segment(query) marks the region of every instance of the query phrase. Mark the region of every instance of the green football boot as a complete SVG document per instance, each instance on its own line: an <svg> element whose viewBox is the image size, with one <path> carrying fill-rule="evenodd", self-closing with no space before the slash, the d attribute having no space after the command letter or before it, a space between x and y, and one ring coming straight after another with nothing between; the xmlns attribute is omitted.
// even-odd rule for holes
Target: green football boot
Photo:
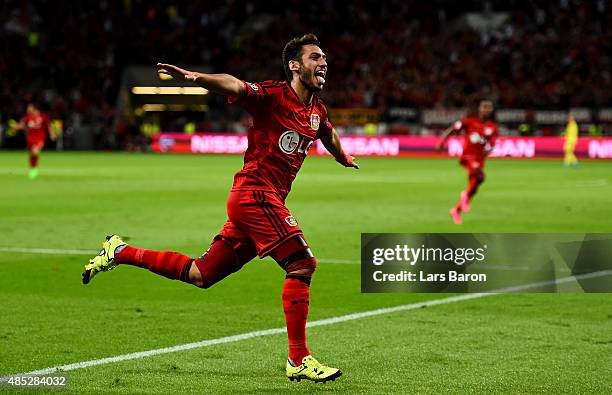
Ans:
<svg viewBox="0 0 612 395"><path fill-rule="evenodd" d="M301 365L297 366L292 365L289 360L287 361L286 370L287 377L292 381L300 381L303 379L310 380L316 382L323 382L332 381L341 376L342 372L338 369L325 366L318 362L315 358L309 355L304 357Z"/></svg>
<svg viewBox="0 0 612 395"><path fill-rule="evenodd" d="M89 260L89 264L85 265L85 270L82 275L83 277L83 284L88 284L95 275L101 272L114 269L117 265L115 258L115 252L117 248L122 246L127 245L119 236L115 235L106 236L106 240L102 244L102 248L97 256Z"/></svg>

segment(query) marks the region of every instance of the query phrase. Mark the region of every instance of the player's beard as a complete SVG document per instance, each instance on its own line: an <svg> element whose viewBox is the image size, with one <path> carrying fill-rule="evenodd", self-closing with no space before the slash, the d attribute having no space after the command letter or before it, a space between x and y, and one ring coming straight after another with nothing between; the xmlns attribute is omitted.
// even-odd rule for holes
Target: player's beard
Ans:
<svg viewBox="0 0 612 395"><path fill-rule="evenodd" d="M311 92L319 92L323 90L323 86L320 87L313 83L315 80L314 72L308 69L303 66L300 66L300 72L299 77L302 84Z"/></svg>

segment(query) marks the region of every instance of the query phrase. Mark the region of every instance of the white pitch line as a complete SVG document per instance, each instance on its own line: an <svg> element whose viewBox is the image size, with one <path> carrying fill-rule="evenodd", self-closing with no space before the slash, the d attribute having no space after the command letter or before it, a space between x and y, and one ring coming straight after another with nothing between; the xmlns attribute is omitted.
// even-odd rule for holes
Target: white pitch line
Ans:
<svg viewBox="0 0 612 395"><path fill-rule="evenodd" d="M612 270L604 270L596 272L580 275L516 286L494 290L489 293L478 293L461 295L404 305L390 307L355 313L309 322L306 327L315 327L329 325L370 317L433 306L475 299L499 294L516 292L555 284L556 285L584 279L594 278L612 275ZM286 327L244 333L236 335L190 343L163 348L133 353L57 366L8 376L0 377L0 381L8 381L9 377L21 376L44 375L111 363L143 358L158 355L230 343L253 338L277 334L286 333Z"/></svg>

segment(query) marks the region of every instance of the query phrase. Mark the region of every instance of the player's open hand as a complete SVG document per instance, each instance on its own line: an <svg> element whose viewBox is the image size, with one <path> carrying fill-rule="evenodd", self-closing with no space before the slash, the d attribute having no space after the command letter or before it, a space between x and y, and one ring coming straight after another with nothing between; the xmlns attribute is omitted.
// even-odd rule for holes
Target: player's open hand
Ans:
<svg viewBox="0 0 612 395"><path fill-rule="evenodd" d="M157 63L158 73L161 75L169 76L173 78L183 79L190 81L196 81L199 73L186 70L170 64L161 63Z"/></svg>

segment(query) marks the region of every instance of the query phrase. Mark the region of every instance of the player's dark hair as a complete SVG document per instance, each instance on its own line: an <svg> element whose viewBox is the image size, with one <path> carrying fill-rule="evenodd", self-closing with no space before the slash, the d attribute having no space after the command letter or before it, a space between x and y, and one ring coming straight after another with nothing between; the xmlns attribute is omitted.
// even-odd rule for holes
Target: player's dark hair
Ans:
<svg viewBox="0 0 612 395"><path fill-rule="evenodd" d="M292 71L290 69L288 63L291 60L300 61L301 63L302 47L306 45L315 45L320 46L320 43L317 37L313 33L309 33L299 37L295 37L288 42L283 49L282 56L283 68L286 75L287 81L291 82L293 77Z"/></svg>

